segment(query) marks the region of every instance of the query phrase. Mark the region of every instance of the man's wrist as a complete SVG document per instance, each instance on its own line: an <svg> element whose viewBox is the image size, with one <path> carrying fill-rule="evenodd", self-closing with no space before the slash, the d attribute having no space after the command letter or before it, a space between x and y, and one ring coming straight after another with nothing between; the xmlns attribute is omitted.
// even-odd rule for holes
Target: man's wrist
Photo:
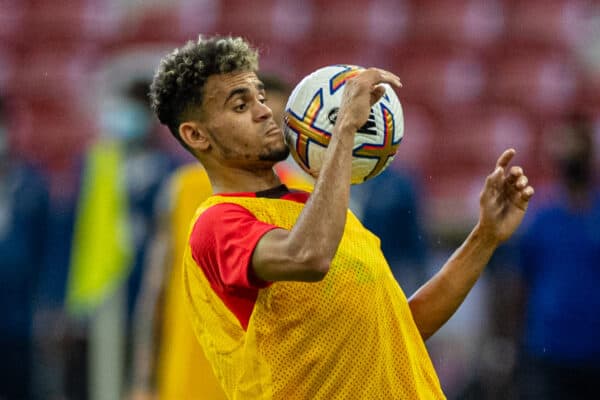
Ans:
<svg viewBox="0 0 600 400"><path fill-rule="evenodd" d="M334 133L336 130L338 134L347 135L354 137L354 135L360 128L360 126L357 126L346 118L338 114L338 117L334 129Z"/></svg>
<svg viewBox="0 0 600 400"><path fill-rule="evenodd" d="M500 241L493 228L492 227L488 227L480 222L479 221L471 232L470 239L475 242L479 246L490 248L494 250L500 245Z"/></svg>

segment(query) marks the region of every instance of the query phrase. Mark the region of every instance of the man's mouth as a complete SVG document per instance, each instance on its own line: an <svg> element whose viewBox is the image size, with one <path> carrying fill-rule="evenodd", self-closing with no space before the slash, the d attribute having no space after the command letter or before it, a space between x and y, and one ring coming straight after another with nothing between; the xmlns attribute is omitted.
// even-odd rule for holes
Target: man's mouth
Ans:
<svg viewBox="0 0 600 400"><path fill-rule="evenodd" d="M279 127L275 126L274 126L267 131L265 135L268 136L277 135L281 135L282 133L281 129Z"/></svg>

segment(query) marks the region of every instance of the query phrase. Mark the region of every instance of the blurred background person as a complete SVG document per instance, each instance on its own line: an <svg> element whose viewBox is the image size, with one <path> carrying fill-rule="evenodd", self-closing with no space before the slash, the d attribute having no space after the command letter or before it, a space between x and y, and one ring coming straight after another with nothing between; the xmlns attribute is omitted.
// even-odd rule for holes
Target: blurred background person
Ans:
<svg viewBox="0 0 600 400"><path fill-rule="evenodd" d="M575 114L549 135L548 144L552 166L558 174L558 184L546 195L547 201L530 215L528 225L518 244L519 266L518 271L524 294L524 321L520 360L517 369L518 399L589 399L597 396L597 383L600 377L600 292L597 287L600 277L600 195L595 181L593 123L587 115Z"/></svg>
<svg viewBox="0 0 600 400"><path fill-rule="evenodd" d="M130 321L140 288L144 260L146 256L150 237L155 230L154 220L159 190L166 178L175 168L178 162L161 146L157 136L155 121L149 111L149 100L147 94L149 82L141 77L133 77L131 82L124 88L121 98L104 110L101 119L103 130L109 137L118 141L123 145L124 157L121 173L123 177L126 191L130 231L134 251L131 269L127 279L127 314Z"/></svg>
<svg viewBox="0 0 600 400"><path fill-rule="evenodd" d="M0 99L0 316L0 399L31 399L33 394L33 321L38 293L39 277L45 262L49 207L49 195L46 181L42 174L19 157L12 147L10 131L11 127L10 113L4 103L4 99Z"/></svg>
<svg viewBox="0 0 600 400"><path fill-rule="evenodd" d="M101 104L100 123L102 133L92 144L86 154L76 218L66 304L70 312L76 319L82 318L88 322L82 338L87 356L77 372L79 376L88 376L93 388L111 381L115 395L120 392L124 374L130 364L131 325L133 310L141 282L142 266L148 256L147 249L154 228L158 194L163 181L175 167L176 161L157 143L153 129L155 125L149 111L148 99L146 95L149 82L134 76L120 91ZM79 396L84 396L85 388L80 388Z"/></svg>
<svg viewBox="0 0 600 400"><path fill-rule="evenodd" d="M181 266L190 221L198 205L213 192L206 173L200 164L180 166L171 176L163 189L161 204L156 211L157 225L150 243L150 247L144 268L142 286L134 317L131 380L128 398L135 400L159 398L172 399L189 397L196 398L226 399L219 384L196 341L183 303L182 292L183 286Z"/></svg>

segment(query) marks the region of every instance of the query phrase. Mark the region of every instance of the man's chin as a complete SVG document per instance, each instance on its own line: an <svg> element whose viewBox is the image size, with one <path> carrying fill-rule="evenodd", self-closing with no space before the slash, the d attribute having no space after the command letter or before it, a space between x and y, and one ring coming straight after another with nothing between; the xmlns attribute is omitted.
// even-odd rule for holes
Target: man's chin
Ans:
<svg viewBox="0 0 600 400"><path fill-rule="evenodd" d="M268 161L277 162L284 161L288 157L290 152L286 145L285 147L284 147L280 149L274 149L268 153L262 155L258 158L262 161Z"/></svg>

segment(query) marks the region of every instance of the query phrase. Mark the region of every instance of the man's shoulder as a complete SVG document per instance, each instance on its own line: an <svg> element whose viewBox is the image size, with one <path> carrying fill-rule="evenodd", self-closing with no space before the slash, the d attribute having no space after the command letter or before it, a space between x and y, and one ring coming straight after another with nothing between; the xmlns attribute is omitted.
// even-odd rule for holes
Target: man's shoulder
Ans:
<svg viewBox="0 0 600 400"><path fill-rule="evenodd" d="M221 224L226 223L232 218L236 218L240 216L247 216L252 214L247 208L240 204L233 202L210 202L211 197L201 204L196 220L196 224L201 224L210 226L216 224Z"/></svg>

